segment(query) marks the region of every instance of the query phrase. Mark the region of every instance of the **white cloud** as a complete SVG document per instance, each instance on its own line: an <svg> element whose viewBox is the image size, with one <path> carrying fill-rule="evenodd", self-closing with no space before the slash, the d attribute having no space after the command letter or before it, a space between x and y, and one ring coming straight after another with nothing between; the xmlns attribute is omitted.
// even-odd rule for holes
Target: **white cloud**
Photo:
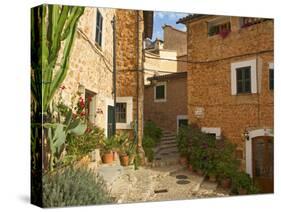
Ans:
<svg viewBox="0 0 281 212"><path fill-rule="evenodd" d="M165 13L163 12L157 12L155 13L156 15L157 16L161 19L163 19L165 15Z"/></svg>

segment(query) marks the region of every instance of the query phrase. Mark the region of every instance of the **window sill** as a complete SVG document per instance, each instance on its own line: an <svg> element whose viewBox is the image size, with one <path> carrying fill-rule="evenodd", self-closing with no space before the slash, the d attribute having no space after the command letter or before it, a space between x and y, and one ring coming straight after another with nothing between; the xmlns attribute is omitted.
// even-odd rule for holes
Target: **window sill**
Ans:
<svg viewBox="0 0 281 212"><path fill-rule="evenodd" d="M116 123L116 129L132 129L131 125L128 123Z"/></svg>
<svg viewBox="0 0 281 212"><path fill-rule="evenodd" d="M154 102L157 103L166 102L168 100L164 99L154 99Z"/></svg>

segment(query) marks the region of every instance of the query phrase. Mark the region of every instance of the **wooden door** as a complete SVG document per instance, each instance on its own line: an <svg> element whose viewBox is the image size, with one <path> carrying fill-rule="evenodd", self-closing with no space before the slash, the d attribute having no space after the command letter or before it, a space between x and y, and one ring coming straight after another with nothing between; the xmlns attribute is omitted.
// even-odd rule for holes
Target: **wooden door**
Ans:
<svg viewBox="0 0 281 212"><path fill-rule="evenodd" d="M261 193L273 193L274 191L274 165L273 167L274 161L274 150L273 137L257 137L255 138L254 138L252 143L253 161L253 178L255 183L259 188Z"/></svg>

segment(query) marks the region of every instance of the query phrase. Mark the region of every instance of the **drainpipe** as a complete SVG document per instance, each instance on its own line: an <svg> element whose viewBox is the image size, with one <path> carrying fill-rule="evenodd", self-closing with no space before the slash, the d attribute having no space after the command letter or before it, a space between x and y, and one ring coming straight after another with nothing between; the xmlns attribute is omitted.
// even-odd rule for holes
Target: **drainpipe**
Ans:
<svg viewBox="0 0 281 212"><path fill-rule="evenodd" d="M138 155L139 155L141 160L141 164L144 164L145 162L145 154L142 145L142 141L140 138L140 134L141 132L139 123L140 119L139 114L140 116L139 109L139 97L140 81L139 83L140 78L139 76L142 66L141 68L139 60L140 58L139 52L140 48L140 44L139 39L140 39L139 32L140 23L139 16L139 11L136 11L136 34L137 32L136 39L136 49L137 53L136 58L137 65L136 66L137 72L136 70L137 76L137 91L136 89L137 97L137 123L136 121L137 127L137 134L136 138ZM142 43L141 44L142 46Z"/></svg>
<svg viewBox="0 0 281 212"><path fill-rule="evenodd" d="M113 120L112 127L113 135L115 135L116 131L116 121L115 117L116 113L116 19L114 15L112 22L111 20L113 32L113 91L114 105L113 116Z"/></svg>

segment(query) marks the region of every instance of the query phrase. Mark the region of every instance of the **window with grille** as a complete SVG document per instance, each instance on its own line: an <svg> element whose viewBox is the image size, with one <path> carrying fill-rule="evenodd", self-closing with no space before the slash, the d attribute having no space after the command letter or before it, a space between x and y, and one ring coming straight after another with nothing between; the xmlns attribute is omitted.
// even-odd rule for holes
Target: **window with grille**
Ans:
<svg viewBox="0 0 281 212"><path fill-rule="evenodd" d="M119 123L126 123L126 110L127 104L125 103L116 103L116 122Z"/></svg>
<svg viewBox="0 0 281 212"><path fill-rule="evenodd" d="M246 67L237 68L236 70L237 88L237 93L251 93L251 67L249 66Z"/></svg>
<svg viewBox="0 0 281 212"><path fill-rule="evenodd" d="M226 22L217 24L210 22L208 26L208 34L209 36L213 36L224 32L230 32L231 30L231 25L230 21Z"/></svg>
<svg viewBox="0 0 281 212"><path fill-rule="evenodd" d="M96 32L95 41L101 48L102 44L102 32L103 22L103 18L99 10L97 8L96 24Z"/></svg>

